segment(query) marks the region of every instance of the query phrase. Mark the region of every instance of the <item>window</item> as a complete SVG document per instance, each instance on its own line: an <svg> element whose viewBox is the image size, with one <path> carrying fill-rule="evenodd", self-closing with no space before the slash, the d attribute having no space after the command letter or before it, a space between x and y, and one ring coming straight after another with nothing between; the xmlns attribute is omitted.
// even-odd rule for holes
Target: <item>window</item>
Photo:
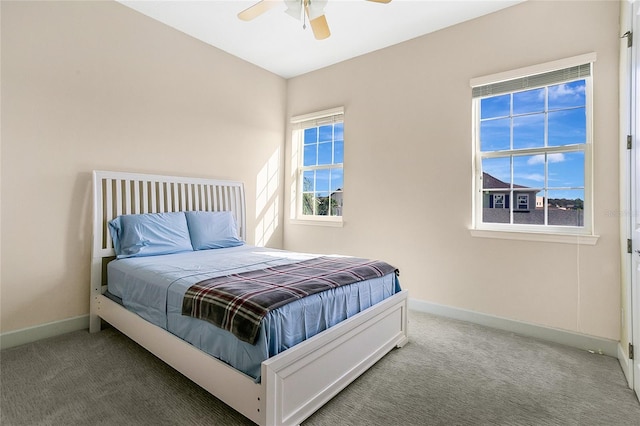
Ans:
<svg viewBox="0 0 640 426"><path fill-rule="evenodd" d="M529 206L528 202L529 198L528 194L517 194L517 210L528 210Z"/></svg>
<svg viewBox="0 0 640 426"><path fill-rule="evenodd" d="M297 160L296 188L295 218L325 221L341 222L343 206L343 169L344 153L343 108L334 109L292 118L293 130L292 141L294 156Z"/></svg>
<svg viewBox="0 0 640 426"><path fill-rule="evenodd" d="M474 229L485 230L563 234L592 234L591 213L592 206L591 185L591 70L595 55L591 54L511 72L472 80L474 133Z"/></svg>

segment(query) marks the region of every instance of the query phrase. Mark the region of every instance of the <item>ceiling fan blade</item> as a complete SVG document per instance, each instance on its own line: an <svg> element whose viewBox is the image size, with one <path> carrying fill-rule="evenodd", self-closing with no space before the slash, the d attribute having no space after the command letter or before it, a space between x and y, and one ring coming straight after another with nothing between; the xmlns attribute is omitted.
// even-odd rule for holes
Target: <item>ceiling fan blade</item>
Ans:
<svg viewBox="0 0 640 426"><path fill-rule="evenodd" d="M326 39L331 35L325 15L321 15L321 16L309 21L315 38L318 40Z"/></svg>
<svg viewBox="0 0 640 426"><path fill-rule="evenodd" d="M366 0L369 1L381 3L389 3L392 1L390 0Z"/></svg>
<svg viewBox="0 0 640 426"><path fill-rule="evenodd" d="M238 18L244 21L249 21L257 17L267 11L278 5L281 0L260 0L259 2L238 13Z"/></svg>
<svg viewBox="0 0 640 426"><path fill-rule="evenodd" d="M309 5L308 0L304 0L305 12L309 20L314 36L318 40L322 40L327 38L330 36L330 32L326 18L324 14L311 19Z"/></svg>

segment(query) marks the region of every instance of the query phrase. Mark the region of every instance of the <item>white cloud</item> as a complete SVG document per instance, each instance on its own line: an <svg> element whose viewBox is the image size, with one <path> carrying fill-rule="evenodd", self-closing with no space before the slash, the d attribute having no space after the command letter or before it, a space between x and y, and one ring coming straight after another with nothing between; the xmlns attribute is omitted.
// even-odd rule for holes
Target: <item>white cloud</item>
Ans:
<svg viewBox="0 0 640 426"><path fill-rule="evenodd" d="M547 154L547 158L548 158L550 163L562 163L564 160L564 154L560 152L553 154Z"/></svg>
<svg viewBox="0 0 640 426"><path fill-rule="evenodd" d="M536 155L527 160L527 164L529 165L533 165L544 164L545 160L545 156L543 155Z"/></svg>
<svg viewBox="0 0 640 426"><path fill-rule="evenodd" d="M547 155L548 161L551 163L557 163L565 161L565 157L563 153L553 153Z"/></svg>
<svg viewBox="0 0 640 426"><path fill-rule="evenodd" d="M556 99L560 97L574 96L582 96L585 92L585 85L581 85L573 87L566 84L560 84L556 86L551 86L549 89L549 95L550 99Z"/></svg>
<svg viewBox="0 0 640 426"><path fill-rule="evenodd" d="M539 174L534 173L532 174L523 175L522 178L536 182L544 182L545 179L544 176L545 175Z"/></svg>
<svg viewBox="0 0 640 426"><path fill-rule="evenodd" d="M548 161L550 163L557 163L565 161L565 157L563 153L552 153L547 155ZM542 154L536 155L527 160L527 165L535 165L544 164L545 160L545 156Z"/></svg>

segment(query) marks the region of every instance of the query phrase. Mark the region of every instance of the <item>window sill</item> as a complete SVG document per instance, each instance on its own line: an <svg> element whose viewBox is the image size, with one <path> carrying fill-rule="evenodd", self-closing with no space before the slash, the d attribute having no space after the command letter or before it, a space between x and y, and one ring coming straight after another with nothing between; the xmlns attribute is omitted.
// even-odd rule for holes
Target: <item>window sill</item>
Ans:
<svg viewBox="0 0 640 426"><path fill-rule="evenodd" d="M290 219L290 223L296 225L308 225L315 226L336 227L343 227L344 223L342 220L320 219Z"/></svg>
<svg viewBox="0 0 640 426"><path fill-rule="evenodd" d="M573 234L562 234L535 232L513 231L489 230L469 229L470 233L472 237L502 239L528 241L559 243L589 245L595 245L599 239L599 235Z"/></svg>

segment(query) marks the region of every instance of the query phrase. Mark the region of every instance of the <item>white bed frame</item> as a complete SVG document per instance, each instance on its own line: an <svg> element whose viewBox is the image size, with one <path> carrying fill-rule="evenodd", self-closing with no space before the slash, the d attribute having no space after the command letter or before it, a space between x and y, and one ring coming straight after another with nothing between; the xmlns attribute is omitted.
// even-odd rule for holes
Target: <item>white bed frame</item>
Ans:
<svg viewBox="0 0 640 426"><path fill-rule="evenodd" d="M93 235L91 277L90 332L98 332L103 319L219 399L259 425L298 425L395 347L402 347L407 341L407 291L403 291L319 334L263 362L261 368L261 383L255 383L253 379L200 350L172 334L150 323L103 295L106 290L104 278L106 265L115 255L107 226L108 221L122 214L201 210L210 211L228 210L234 212L242 239L246 240L246 224L244 190L242 182L103 171L93 171Z"/></svg>

